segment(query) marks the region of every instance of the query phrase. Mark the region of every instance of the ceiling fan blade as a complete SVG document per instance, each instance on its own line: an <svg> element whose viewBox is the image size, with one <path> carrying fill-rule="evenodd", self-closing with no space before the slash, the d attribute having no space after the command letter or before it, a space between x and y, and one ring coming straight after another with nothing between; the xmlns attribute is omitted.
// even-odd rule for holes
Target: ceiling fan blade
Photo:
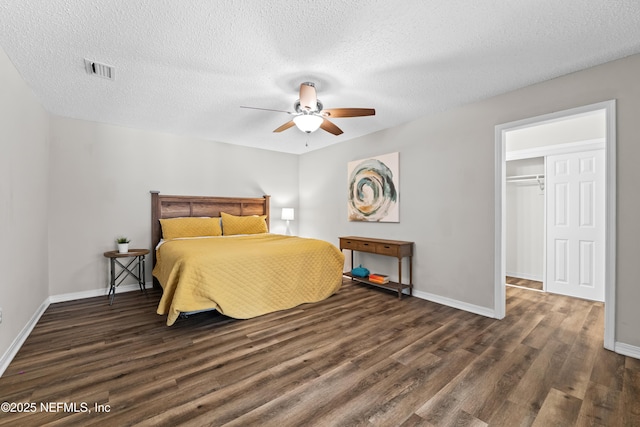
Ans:
<svg viewBox="0 0 640 427"><path fill-rule="evenodd" d="M336 125L325 118L324 118L322 123L320 126L322 129L337 136L343 133L343 131L337 126Z"/></svg>
<svg viewBox="0 0 640 427"><path fill-rule="evenodd" d="M312 110L312 111L317 109L317 96L315 87L313 83L309 82L305 82L300 85L300 104L301 108Z"/></svg>
<svg viewBox="0 0 640 427"><path fill-rule="evenodd" d="M291 112L282 110L270 109L255 107L244 106L240 106L240 108L253 109L259 110L276 112L280 112L288 114L294 114Z"/></svg>
<svg viewBox="0 0 640 427"><path fill-rule="evenodd" d="M274 132L281 132L290 128L294 126L295 124L293 121L293 120L290 121L282 125L273 131Z"/></svg>
<svg viewBox="0 0 640 427"><path fill-rule="evenodd" d="M324 116L334 118L349 117L353 117L370 116L375 115L375 109L365 108L332 108L330 109L323 109L321 113Z"/></svg>

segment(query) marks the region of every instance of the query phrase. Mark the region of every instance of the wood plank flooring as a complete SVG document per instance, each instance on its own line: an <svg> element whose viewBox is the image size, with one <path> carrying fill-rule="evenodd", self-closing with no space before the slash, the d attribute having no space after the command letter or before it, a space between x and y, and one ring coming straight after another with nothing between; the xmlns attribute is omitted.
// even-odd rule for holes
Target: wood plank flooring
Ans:
<svg viewBox="0 0 640 427"><path fill-rule="evenodd" d="M543 289L543 282L525 279L514 277L506 276L506 285L511 285L542 291Z"/></svg>
<svg viewBox="0 0 640 427"><path fill-rule="evenodd" d="M0 412L0 425L25 426L128 426L487 426L640 426L640 361L603 350L603 306L599 303L507 287L507 318L497 321L415 298L396 299L393 293L347 281L339 293L324 301L248 320L233 320L212 312L179 319L173 327L165 327L164 318L154 313L160 295L154 290L146 296L138 292L118 294L112 307L104 297L54 304L48 308L0 381L0 401L36 404L35 410L22 406L22 412Z"/></svg>

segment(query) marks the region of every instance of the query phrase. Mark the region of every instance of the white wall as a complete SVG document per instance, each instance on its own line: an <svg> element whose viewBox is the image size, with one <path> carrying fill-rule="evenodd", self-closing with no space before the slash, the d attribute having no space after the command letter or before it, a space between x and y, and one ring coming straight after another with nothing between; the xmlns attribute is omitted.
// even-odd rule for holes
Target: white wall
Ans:
<svg viewBox="0 0 640 427"><path fill-rule="evenodd" d="M543 281L544 265L544 239L545 235L544 220L545 195L536 181L523 183L506 182L506 275L531 280ZM522 175L544 174L544 157L509 161L506 165L506 177Z"/></svg>
<svg viewBox="0 0 640 427"><path fill-rule="evenodd" d="M49 145L48 141L49 127L48 116L3 51L0 47L0 248L0 306L4 312L0 329L0 356L5 353L48 296L47 229L47 187Z"/></svg>
<svg viewBox="0 0 640 427"><path fill-rule="evenodd" d="M640 169L636 166L640 155L639 135L640 87L636 80L640 72L640 54L630 57L555 79L439 114L422 118L406 124L301 156L300 165L301 232L336 242L339 235L356 235L392 238L415 241L415 284L417 289L471 304L493 309L494 299L494 193L495 125L617 98L617 286L616 341L640 347L640 334L636 333L640 322L638 278L640 274L638 237L640 233ZM400 224L348 223L346 213L346 163L352 160L395 151L400 151Z"/></svg>
<svg viewBox="0 0 640 427"><path fill-rule="evenodd" d="M482 307L492 307L493 245L493 178L494 174L493 127L487 125L495 114L478 103L449 112L429 117L300 156L300 205L305 219L301 225L301 233L335 242L341 234L415 241L413 265L415 289ZM347 163L354 160L399 151L400 177L400 223L378 223L348 222L347 217ZM359 258L367 268L394 276L397 261L391 258L374 257L358 254Z"/></svg>
<svg viewBox="0 0 640 427"><path fill-rule="evenodd" d="M258 197L267 194L272 196L271 213L272 232L284 232L286 226L280 219L280 207L298 207L298 156L184 137L52 116L51 125L51 157L49 235L49 265L50 295L57 295L85 291L107 286L107 262L102 252L115 249L114 239L119 235L127 235L131 240L131 247L149 248L151 244L150 191L157 190L164 194L238 196ZM147 263L147 280L151 280L150 263ZM292 228L294 233L297 222L293 221Z"/></svg>

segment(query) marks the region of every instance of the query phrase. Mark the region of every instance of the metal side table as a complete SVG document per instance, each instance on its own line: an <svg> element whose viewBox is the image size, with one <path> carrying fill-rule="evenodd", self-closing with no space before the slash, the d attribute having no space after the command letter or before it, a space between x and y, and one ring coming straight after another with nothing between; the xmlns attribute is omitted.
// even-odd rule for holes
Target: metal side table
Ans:
<svg viewBox="0 0 640 427"><path fill-rule="evenodd" d="M116 287L118 287L126 277L130 275L137 280L141 291L146 293L146 288L144 280L145 266L145 257L150 251L146 249L131 249L126 253L120 253L117 251L109 251L104 253L104 256L110 260L110 287L109 291L110 305L112 305L115 295ZM120 262L119 258L132 258L126 265ZM116 265L120 266L120 271L116 274Z"/></svg>

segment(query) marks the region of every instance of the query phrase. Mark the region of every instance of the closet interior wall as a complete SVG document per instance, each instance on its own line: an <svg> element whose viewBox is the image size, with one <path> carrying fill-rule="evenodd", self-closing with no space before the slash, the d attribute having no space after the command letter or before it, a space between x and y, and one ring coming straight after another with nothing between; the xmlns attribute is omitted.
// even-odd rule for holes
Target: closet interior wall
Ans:
<svg viewBox="0 0 640 427"><path fill-rule="evenodd" d="M508 276L531 280L543 281L544 273L544 238L545 234L544 221L545 208L544 185L544 157L536 157L506 162L506 174L507 178L506 197L506 272ZM538 175L543 179L526 178L530 175Z"/></svg>

